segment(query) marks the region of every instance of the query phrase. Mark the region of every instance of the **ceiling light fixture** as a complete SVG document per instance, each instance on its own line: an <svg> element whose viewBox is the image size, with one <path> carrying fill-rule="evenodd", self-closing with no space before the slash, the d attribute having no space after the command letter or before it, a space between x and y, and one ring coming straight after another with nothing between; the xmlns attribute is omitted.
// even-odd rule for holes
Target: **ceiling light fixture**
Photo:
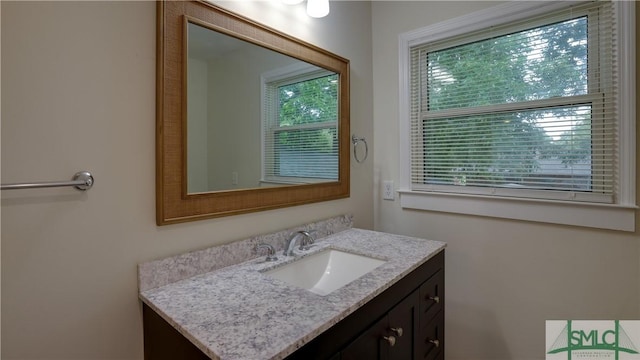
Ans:
<svg viewBox="0 0 640 360"><path fill-rule="evenodd" d="M307 14L312 17L317 18L321 18L329 14L329 0L307 0Z"/></svg>
<svg viewBox="0 0 640 360"><path fill-rule="evenodd" d="M320 18L324 17L329 14L329 0L307 0L307 7L306 11L308 16L316 18ZM280 0L284 3L290 5L294 5L302 3L305 0Z"/></svg>

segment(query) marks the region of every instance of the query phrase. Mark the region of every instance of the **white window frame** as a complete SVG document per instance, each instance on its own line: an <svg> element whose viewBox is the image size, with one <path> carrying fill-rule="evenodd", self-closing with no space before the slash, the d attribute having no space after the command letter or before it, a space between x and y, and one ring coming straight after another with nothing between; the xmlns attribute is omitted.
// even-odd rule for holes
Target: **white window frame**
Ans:
<svg viewBox="0 0 640 360"><path fill-rule="evenodd" d="M279 119L279 114L268 109L276 110L276 108L267 104L267 94L270 86L275 83L280 86L313 79L318 77L330 75L335 73L304 62L296 62L261 74L261 147L262 151L261 172L261 178L260 183L264 185L282 185L309 184L325 182L334 180L322 178L292 177L288 176L280 176L268 174L267 165L267 157L270 150L266 140L267 132L272 136L275 131L273 129L277 127ZM288 130L313 129L321 129L329 127L338 127L338 120L332 123L326 122L315 124L307 124L299 126L291 126Z"/></svg>
<svg viewBox="0 0 640 360"><path fill-rule="evenodd" d="M399 71L400 80L399 109L400 205L405 208L474 215L626 231L635 231L636 193L636 162L635 158L636 106L635 3L631 1L614 1L618 28L617 47L618 51L617 66L619 73L617 88L619 104L618 111L619 146L618 187L614 204L597 203L495 196L491 193L483 195L476 194L450 193L412 189L411 178L410 61L410 50L412 46L436 41L540 15L567 7L569 2L524 2L514 1L405 33L399 36Z"/></svg>

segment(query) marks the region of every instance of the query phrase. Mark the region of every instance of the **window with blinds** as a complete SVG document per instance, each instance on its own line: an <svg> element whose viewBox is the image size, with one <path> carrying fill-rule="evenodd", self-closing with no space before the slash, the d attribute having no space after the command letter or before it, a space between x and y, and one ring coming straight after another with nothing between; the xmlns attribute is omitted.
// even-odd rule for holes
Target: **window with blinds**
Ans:
<svg viewBox="0 0 640 360"><path fill-rule="evenodd" d="M618 143L615 82L616 78L614 16L610 2L592 2L545 15L452 38L410 46L410 173L411 190L444 192L609 203L615 202Z"/></svg>
<svg viewBox="0 0 640 360"><path fill-rule="evenodd" d="M330 72L313 67L308 70L271 79L265 83L264 102L266 115L263 126L263 181L273 183L312 183L338 179L338 75Z"/></svg>

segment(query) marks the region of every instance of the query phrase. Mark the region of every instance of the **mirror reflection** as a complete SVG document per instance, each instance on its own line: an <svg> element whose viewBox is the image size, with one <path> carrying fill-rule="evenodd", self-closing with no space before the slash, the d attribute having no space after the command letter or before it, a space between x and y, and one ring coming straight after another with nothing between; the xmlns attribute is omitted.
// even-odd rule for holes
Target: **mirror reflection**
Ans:
<svg viewBox="0 0 640 360"><path fill-rule="evenodd" d="M339 181L338 116L339 76L335 73L299 60L188 21L187 104L187 193L196 193Z"/></svg>

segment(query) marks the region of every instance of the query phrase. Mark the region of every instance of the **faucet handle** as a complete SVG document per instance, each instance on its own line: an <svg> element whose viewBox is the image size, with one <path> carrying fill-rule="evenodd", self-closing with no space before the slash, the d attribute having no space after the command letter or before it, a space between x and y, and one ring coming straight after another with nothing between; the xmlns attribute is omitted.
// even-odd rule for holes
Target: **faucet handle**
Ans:
<svg viewBox="0 0 640 360"><path fill-rule="evenodd" d="M259 243L261 244L257 244L255 248L257 253L258 251L265 249L267 253L267 255L265 261L275 261L279 259L275 256L275 250L273 246L269 244L263 243Z"/></svg>
<svg viewBox="0 0 640 360"><path fill-rule="evenodd" d="M300 250L308 250L315 242L315 240L312 234L314 234L318 231L314 230L310 230L306 231L299 231L299 233L303 235L303 237L300 243L299 251Z"/></svg>

